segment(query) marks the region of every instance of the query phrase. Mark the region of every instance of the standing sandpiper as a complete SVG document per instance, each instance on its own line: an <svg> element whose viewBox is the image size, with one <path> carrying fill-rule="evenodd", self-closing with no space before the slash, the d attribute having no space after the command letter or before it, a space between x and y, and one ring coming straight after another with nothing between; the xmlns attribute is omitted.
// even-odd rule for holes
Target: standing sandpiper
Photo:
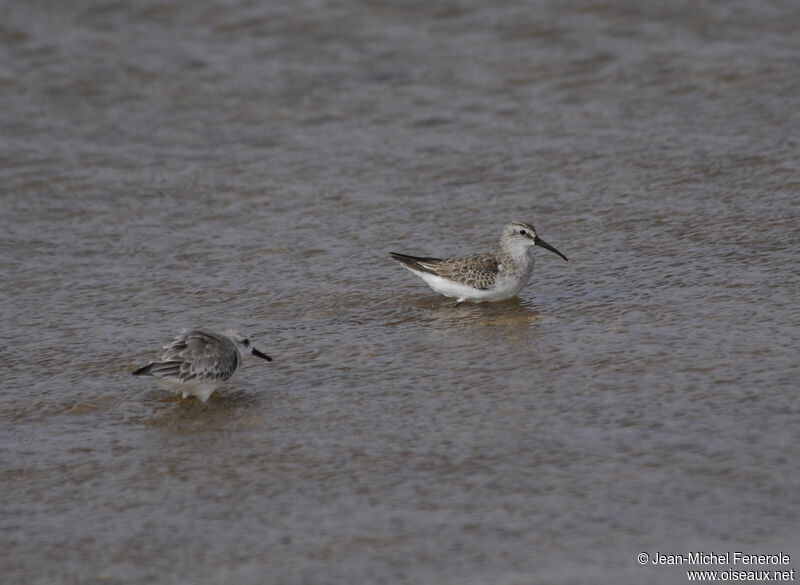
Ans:
<svg viewBox="0 0 800 585"><path fill-rule="evenodd" d="M133 375L155 376L160 385L173 392L182 394L183 398L194 396L205 402L223 381L229 380L238 369L242 361L242 351L271 362L270 357L251 346L249 338L234 330L228 330L220 334L198 329L185 330L170 344L166 346L160 362L155 362L134 371Z"/></svg>
<svg viewBox="0 0 800 585"><path fill-rule="evenodd" d="M529 222L513 221L505 225L498 245L485 253L466 256L441 259L429 257L417 257L391 252L391 256L412 272L420 277L435 291L445 296L456 298L458 304L464 301L502 301L514 297L525 286L534 269L533 246L540 246L568 260L563 254L537 236L534 228Z"/></svg>

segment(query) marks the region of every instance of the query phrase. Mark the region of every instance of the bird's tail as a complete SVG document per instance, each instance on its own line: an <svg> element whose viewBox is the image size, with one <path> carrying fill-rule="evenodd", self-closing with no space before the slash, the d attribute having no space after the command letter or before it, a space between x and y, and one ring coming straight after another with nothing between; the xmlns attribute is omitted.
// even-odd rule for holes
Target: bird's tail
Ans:
<svg viewBox="0 0 800 585"><path fill-rule="evenodd" d="M402 264L409 269L424 272L431 274L437 275L434 267L442 262L442 260L438 258L428 257L418 257L392 252L390 252L390 256Z"/></svg>
<svg viewBox="0 0 800 585"><path fill-rule="evenodd" d="M180 368L181 362L155 362L142 367L132 372L132 375L137 376L145 375L143 376L174 377L178 377L180 373Z"/></svg>
<svg viewBox="0 0 800 585"><path fill-rule="evenodd" d="M151 364L141 367L132 372L132 375L136 376L147 375L152 375L152 369L155 364L151 363Z"/></svg>

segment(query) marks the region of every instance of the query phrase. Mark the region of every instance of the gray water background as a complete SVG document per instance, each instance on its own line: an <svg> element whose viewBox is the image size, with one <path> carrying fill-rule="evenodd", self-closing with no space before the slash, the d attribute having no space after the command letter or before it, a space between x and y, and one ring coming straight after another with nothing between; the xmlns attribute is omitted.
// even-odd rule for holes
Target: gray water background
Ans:
<svg viewBox="0 0 800 585"><path fill-rule="evenodd" d="M800 225L800 4L790 0L644 3L631 1L285 2L146 0L139 2L2 2L0 26L0 465L0 573L3 583L315 583L509 584L687 582L682 569L637 565L638 552L787 552L800 565L799 229ZM538 249L535 276L516 300L454 308L388 257L388 251L445 256L484 250L510 219L527 219L571 261ZM207 405L174 399L149 381L130 376L182 327L243 328L275 362L252 361Z"/></svg>

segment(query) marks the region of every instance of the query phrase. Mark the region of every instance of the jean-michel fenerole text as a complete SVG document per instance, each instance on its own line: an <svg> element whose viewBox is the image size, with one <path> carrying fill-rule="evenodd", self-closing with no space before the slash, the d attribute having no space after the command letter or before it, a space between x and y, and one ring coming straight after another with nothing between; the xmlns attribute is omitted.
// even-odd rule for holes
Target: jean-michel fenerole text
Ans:
<svg viewBox="0 0 800 585"><path fill-rule="evenodd" d="M726 566L739 565L785 565L791 562L790 555L782 552L774 554L750 554L737 551L724 553L704 552L691 552L684 554L668 554L657 552L651 556L651 563L655 565L722 565Z"/></svg>

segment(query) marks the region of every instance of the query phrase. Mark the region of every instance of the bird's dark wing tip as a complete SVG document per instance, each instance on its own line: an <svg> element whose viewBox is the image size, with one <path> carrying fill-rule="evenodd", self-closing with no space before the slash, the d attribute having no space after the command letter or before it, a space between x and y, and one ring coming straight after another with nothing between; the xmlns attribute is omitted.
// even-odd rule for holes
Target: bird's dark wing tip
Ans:
<svg viewBox="0 0 800 585"><path fill-rule="evenodd" d="M146 375L150 374L151 367L155 364L150 364L139 368L132 372L132 375L137 376L142 375Z"/></svg>
<svg viewBox="0 0 800 585"><path fill-rule="evenodd" d="M438 258L428 257L417 257L398 253L390 252L391 257L399 262L408 268L418 272L423 272L435 275L438 275L434 267L442 262L442 260Z"/></svg>

